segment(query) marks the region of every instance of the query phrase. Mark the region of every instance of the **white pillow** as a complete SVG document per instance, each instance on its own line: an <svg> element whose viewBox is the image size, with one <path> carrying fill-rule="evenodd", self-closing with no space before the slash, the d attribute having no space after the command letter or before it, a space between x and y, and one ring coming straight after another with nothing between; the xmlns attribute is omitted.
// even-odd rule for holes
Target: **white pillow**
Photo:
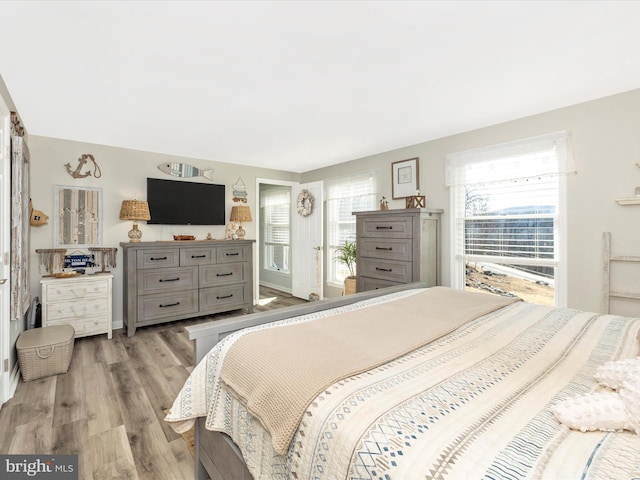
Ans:
<svg viewBox="0 0 640 480"><path fill-rule="evenodd" d="M628 430L635 431L634 425L630 422L630 418L625 407L625 403L619 394L614 392L600 392L571 398L563 401L553 407L552 410L558 421L572 429L579 430L583 432L599 430L604 431L615 431Z"/></svg>
<svg viewBox="0 0 640 480"><path fill-rule="evenodd" d="M623 400L628 416L628 420L632 427L631 430L635 431L636 434L640 435L640 379L630 382L625 382L619 393L622 400Z"/></svg>
<svg viewBox="0 0 640 480"><path fill-rule="evenodd" d="M625 359L608 362L597 368L596 372L594 376L599 383L612 389L617 390L621 387L625 381L631 381L640 380L640 357Z"/></svg>

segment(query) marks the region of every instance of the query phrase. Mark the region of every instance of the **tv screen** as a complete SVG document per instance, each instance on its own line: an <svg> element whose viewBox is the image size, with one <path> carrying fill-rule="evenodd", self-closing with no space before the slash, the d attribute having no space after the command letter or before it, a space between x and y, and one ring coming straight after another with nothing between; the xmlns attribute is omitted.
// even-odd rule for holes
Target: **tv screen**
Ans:
<svg viewBox="0 0 640 480"><path fill-rule="evenodd" d="M150 224L181 225L225 225L225 185L147 178L147 201L149 205L151 220L146 223Z"/></svg>

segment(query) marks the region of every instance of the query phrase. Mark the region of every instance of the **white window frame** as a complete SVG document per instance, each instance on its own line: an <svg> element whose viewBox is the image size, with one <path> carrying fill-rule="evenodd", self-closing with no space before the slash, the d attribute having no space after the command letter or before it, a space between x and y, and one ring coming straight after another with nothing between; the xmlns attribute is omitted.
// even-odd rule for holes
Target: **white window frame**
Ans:
<svg viewBox="0 0 640 480"><path fill-rule="evenodd" d="M326 264L326 283L332 287L343 288L344 280L348 273L343 276L339 274L347 272L346 266L342 269L336 261L336 248L342 244L333 234L339 232L330 226L338 220L343 225L351 226L352 234L348 240L356 241L356 219L353 214L349 219L336 220L332 206L332 202L339 200L359 198L366 206L357 210L374 210L377 204L377 175L375 171L367 171L325 180L326 226L326 243L327 247ZM364 188L362 192L354 196L347 196L340 192L342 186L347 191L349 183L356 182L367 183L369 188Z"/></svg>
<svg viewBox="0 0 640 480"><path fill-rule="evenodd" d="M266 232L262 232L265 238L261 245L263 249L262 269L288 276L292 273L291 272L289 263L291 254L290 250L291 246L291 196L290 187L286 186L281 187L288 190L288 202L277 205L286 205L286 209L288 222L287 224L289 241L285 243L280 243L268 242ZM268 251L267 251L269 247L274 247L277 246L282 246L286 266L279 269L272 266L269 262L271 257ZM270 224L270 218L266 216L262 220L266 229ZM263 196L268 196L268 190L266 194L263 193ZM262 204L258 208L263 209ZM262 197L259 201L262 202Z"/></svg>
<svg viewBox="0 0 640 480"><path fill-rule="evenodd" d="M466 277L465 272L465 256L460 254L458 239L464 239L464 211L460 216L458 210L458 195L463 195L466 187L462 166L484 161L537 152L554 148L558 165L540 172L544 175L557 175L557 210L554 225L554 249L555 257L553 261L555 288L554 297L556 307L567 307L567 186L566 173L576 172L567 132L557 132L551 134L459 153L447 155L446 160L447 178L446 183L450 188L450 210L452 214L450 229L452 248L450 259L452 287L464 290ZM498 175L509 175L502 172ZM507 177L499 180L508 180Z"/></svg>

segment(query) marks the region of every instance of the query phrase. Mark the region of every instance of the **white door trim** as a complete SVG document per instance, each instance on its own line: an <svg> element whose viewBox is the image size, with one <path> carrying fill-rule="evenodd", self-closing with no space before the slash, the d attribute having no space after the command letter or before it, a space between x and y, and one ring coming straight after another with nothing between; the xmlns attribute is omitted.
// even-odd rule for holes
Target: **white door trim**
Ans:
<svg viewBox="0 0 640 480"><path fill-rule="evenodd" d="M10 193L11 189L10 168L10 110L0 96L0 227L0 279L7 279L4 283L0 285L0 406L13 396L17 383L17 372L5 371L5 366L10 363L9 345L10 341L10 217L11 200Z"/></svg>
<svg viewBox="0 0 640 480"><path fill-rule="evenodd" d="M278 180L256 177L255 192L256 201L254 209L255 213L254 220L256 227L255 232L256 243L255 241L254 270L254 305L258 303L260 288L260 277L259 279L261 257L260 259L261 248L260 213L260 184L276 185L293 187L300 182Z"/></svg>

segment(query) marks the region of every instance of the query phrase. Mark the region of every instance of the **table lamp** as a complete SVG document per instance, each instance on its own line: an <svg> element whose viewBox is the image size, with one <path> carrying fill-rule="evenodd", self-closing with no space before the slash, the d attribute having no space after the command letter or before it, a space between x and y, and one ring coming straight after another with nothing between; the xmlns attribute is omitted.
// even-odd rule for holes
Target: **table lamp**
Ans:
<svg viewBox="0 0 640 480"><path fill-rule="evenodd" d="M138 228L137 221L147 221L151 219L148 203L146 201L136 200L123 200L120 213L120 220L133 220L133 228L128 233L131 242L140 242L142 235L142 231Z"/></svg>
<svg viewBox="0 0 640 480"><path fill-rule="evenodd" d="M239 223L238 229L236 230L236 234L240 240L243 240L246 234L246 233L242 226L242 222L251 222L252 218L249 206L244 205L232 206L230 217L230 221Z"/></svg>

